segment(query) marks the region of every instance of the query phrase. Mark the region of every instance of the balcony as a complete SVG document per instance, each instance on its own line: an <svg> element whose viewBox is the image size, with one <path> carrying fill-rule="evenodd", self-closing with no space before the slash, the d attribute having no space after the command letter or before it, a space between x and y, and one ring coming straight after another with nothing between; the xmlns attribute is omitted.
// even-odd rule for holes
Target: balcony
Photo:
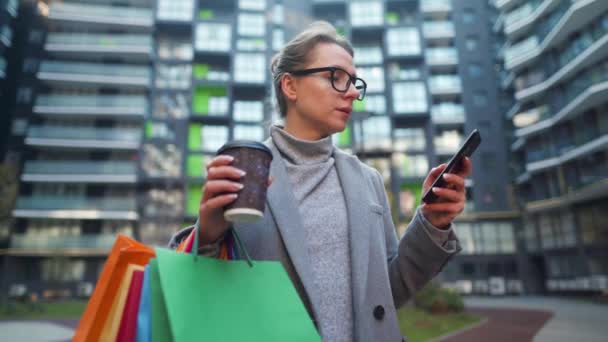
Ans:
<svg viewBox="0 0 608 342"><path fill-rule="evenodd" d="M27 251L36 254L47 252L58 251L66 252L85 249L88 250L102 250L106 252L112 247L116 239L116 235L109 234L70 236L39 236L24 234L15 234L11 236L10 245L11 249L20 249L22 253Z"/></svg>
<svg viewBox="0 0 608 342"><path fill-rule="evenodd" d="M537 36L532 36L518 43L513 45L505 50L504 56L505 62L505 67L508 69L512 69L517 65L521 63L532 56L537 54L540 52L539 45L539 40Z"/></svg>
<svg viewBox="0 0 608 342"><path fill-rule="evenodd" d="M152 9L115 6L111 6L71 3L54 2L50 2L48 15L49 19L72 24L79 25L85 24L102 26L103 27L114 27L118 26L122 27L148 31L152 29L154 21Z"/></svg>
<svg viewBox="0 0 608 342"><path fill-rule="evenodd" d="M495 7L501 11L506 11L514 7L518 4L522 2L522 0L493 0Z"/></svg>
<svg viewBox="0 0 608 342"><path fill-rule="evenodd" d="M91 55L118 56L123 57L127 56L142 59L148 59L151 53L153 41L151 36L146 34L98 34L64 33L49 33L45 45L45 50L50 53L56 55L63 56L76 54L81 55Z"/></svg>
<svg viewBox="0 0 608 342"><path fill-rule="evenodd" d="M542 21L538 23L537 27L532 36L524 41L531 44L526 48L509 54L511 64L507 59L508 50L505 54L505 68L515 71L522 69L527 65L537 60L543 52L563 43L573 33L579 30L590 22L597 18L608 9L608 1L577 0L561 1L555 10ZM532 46L531 40L536 40L536 44ZM525 50L530 50L527 54Z"/></svg>
<svg viewBox="0 0 608 342"><path fill-rule="evenodd" d="M524 79L516 88L516 99L519 101L528 101L541 95L550 88L573 76L585 68L601 61L608 53L608 29L596 30L581 35L571 42L569 47L556 58L560 61L552 67L548 69L546 73L551 76L546 78L544 73L538 72L532 73Z"/></svg>
<svg viewBox="0 0 608 342"><path fill-rule="evenodd" d="M110 86L134 88L145 88L149 87L151 78L151 72L149 67L144 66L116 64L82 63L51 61L42 61L38 74L38 78L45 81L65 84L86 85L101 86L105 85Z"/></svg>
<svg viewBox="0 0 608 342"><path fill-rule="evenodd" d="M109 196L100 198L93 198L56 195L35 195L31 196L20 196L13 211L13 216L21 218L46 218L69 219L106 219L129 220L137 220L136 203L134 198L129 198L113 196Z"/></svg>
<svg viewBox="0 0 608 342"><path fill-rule="evenodd" d="M59 182L68 183L72 182L85 183L132 183L136 182L136 163L131 161L27 161L24 166L24 170L21 177L22 181L27 182Z"/></svg>
<svg viewBox="0 0 608 342"><path fill-rule="evenodd" d="M455 31L453 23L448 21L440 22L442 21L435 21L431 22L423 22L423 34L426 39L453 39L455 35Z"/></svg>
<svg viewBox="0 0 608 342"><path fill-rule="evenodd" d="M431 106L431 112L432 122L436 124L464 124L465 120L465 111L463 105L447 102L449 103L443 103Z"/></svg>
<svg viewBox="0 0 608 342"><path fill-rule="evenodd" d="M425 54L425 58L428 65L432 67L437 66L456 66L458 63L458 58L457 51L453 48L427 48Z"/></svg>
<svg viewBox="0 0 608 342"><path fill-rule="evenodd" d="M139 148L142 133L142 129L118 128L73 127L63 126L55 126L47 125L45 126L30 126L25 141L26 145L53 147L100 149L118 149L135 150Z"/></svg>
<svg viewBox="0 0 608 342"><path fill-rule="evenodd" d="M145 95L38 95L33 109L36 114L55 115L78 116L105 116L128 117L144 117L148 111L148 102Z"/></svg>
<svg viewBox="0 0 608 342"><path fill-rule="evenodd" d="M505 25L504 32L512 39L513 39L522 34L527 30L531 28L538 19L553 9L559 2L559 0L534 0L525 3L524 5L517 8L505 15Z"/></svg>
<svg viewBox="0 0 608 342"><path fill-rule="evenodd" d="M569 81L569 85L565 88L561 96L557 97L555 101L549 106L550 113L545 120L540 121L527 127L521 128L515 131L515 137L522 137L538 133L559 123L600 105L605 102L606 96L608 96L608 74L601 67L589 70Z"/></svg>
<svg viewBox="0 0 608 342"><path fill-rule="evenodd" d="M449 76L431 76L429 79L429 87L431 94L436 95L457 95L461 93L461 82L458 76L447 75Z"/></svg>
<svg viewBox="0 0 608 342"><path fill-rule="evenodd" d="M576 138L576 141L571 141L569 146L558 146L553 144L545 146L545 148L528 152L526 160L526 170L531 174L537 173L547 169L552 168L606 149L608 146L608 136L597 134L584 134ZM606 179L606 173L602 176Z"/></svg>

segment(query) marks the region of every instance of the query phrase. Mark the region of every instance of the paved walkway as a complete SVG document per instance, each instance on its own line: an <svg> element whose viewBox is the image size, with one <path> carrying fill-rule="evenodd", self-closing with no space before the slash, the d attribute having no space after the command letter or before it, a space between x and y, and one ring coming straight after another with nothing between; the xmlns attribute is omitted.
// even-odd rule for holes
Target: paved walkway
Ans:
<svg viewBox="0 0 608 342"><path fill-rule="evenodd" d="M57 342L70 341L74 333L78 321L72 320L30 320L26 321L0 321L0 341L12 341L35 342Z"/></svg>
<svg viewBox="0 0 608 342"><path fill-rule="evenodd" d="M469 311L487 318L485 323L451 336L440 339L441 342L483 341L562 342L607 342L608 328L608 305L580 301L568 299L537 297L468 297L465 301Z"/></svg>
<svg viewBox="0 0 608 342"><path fill-rule="evenodd" d="M468 310L486 318L485 322L467 330L440 339L441 342L487 341L500 342L504 341L523 342L604 342L608 341L608 305L566 299L537 297L469 297L465 300ZM47 342L69 341L77 324L77 320L47 320L45 321L0 321L0 341Z"/></svg>

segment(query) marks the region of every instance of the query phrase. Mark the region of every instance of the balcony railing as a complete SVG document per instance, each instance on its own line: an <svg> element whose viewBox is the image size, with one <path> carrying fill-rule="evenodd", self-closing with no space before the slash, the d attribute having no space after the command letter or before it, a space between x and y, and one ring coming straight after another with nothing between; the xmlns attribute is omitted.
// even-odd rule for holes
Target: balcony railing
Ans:
<svg viewBox="0 0 608 342"><path fill-rule="evenodd" d="M429 78L429 86L431 93L436 94L444 94L461 93L461 82L459 76L433 76Z"/></svg>
<svg viewBox="0 0 608 342"><path fill-rule="evenodd" d="M81 115L98 114L135 115L145 115L148 111L148 102L145 95L39 95L36 99L34 111L40 113L83 114Z"/></svg>
<svg viewBox="0 0 608 342"><path fill-rule="evenodd" d="M465 111L463 105L453 104L441 104L437 105L433 105L431 109L431 115L433 123L464 123L465 119Z"/></svg>
<svg viewBox="0 0 608 342"><path fill-rule="evenodd" d="M142 86L148 86L150 82L151 74L150 68L145 66L129 65L100 64L96 63L76 63L52 61L43 61L40 66L38 77L42 79L61 81L104 83L137 85Z"/></svg>
<svg viewBox="0 0 608 342"><path fill-rule="evenodd" d="M83 175L81 174L92 175L134 175L136 172L136 166L135 162L129 161L26 161L23 174L53 175L62 174Z"/></svg>
<svg viewBox="0 0 608 342"><path fill-rule="evenodd" d="M116 236L108 234L72 236L39 236L24 234L16 234L11 236L11 248L24 249L70 249L74 248L95 249L110 249L116 240Z"/></svg>
<svg viewBox="0 0 608 342"><path fill-rule="evenodd" d="M94 52L102 52L141 53L147 54L151 53L153 40L150 35L143 34L139 35L133 34L91 34L69 33L50 33L47 38L45 46L47 51L71 51Z"/></svg>
<svg viewBox="0 0 608 342"><path fill-rule="evenodd" d="M86 210L109 211L132 211L136 210L135 198L130 198L111 196L100 198L75 197L56 195L35 195L31 196L21 196L17 199L16 210Z"/></svg>
<svg viewBox="0 0 608 342"><path fill-rule="evenodd" d="M453 38L455 34L455 31L453 23L447 21L443 22L437 21L432 22L423 22L423 33L426 38Z"/></svg>
<svg viewBox="0 0 608 342"><path fill-rule="evenodd" d="M72 127L52 126L48 126L31 126L28 130L27 138L34 138L57 139L80 140L120 141L127 142L140 142L142 133L140 129L114 128L77 127Z"/></svg>
<svg viewBox="0 0 608 342"><path fill-rule="evenodd" d="M458 56L456 50L452 48L428 48L425 53L425 57L427 64L434 65L454 65L458 63Z"/></svg>
<svg viewBox="0 0 608 342"><path fill-rule="evenodd" d="M537 50L539 46L539 38L536 36L532 36L506 49L504 54L505 60L505 65L507 69L511 69L514 66L519 63Z"/></svg>
<svg viewBox="0 0 608 342"><path fill-rule="evenodd" d="M427 0L420 2L420 7L422 12L448 12L452 10L451 1L449 0Z"/></svg>
<svg viewBox="0 0 608 342"><path fill-rule="evenodd" d="M550 2L554 0L534 0L527 2L523 5L514 9L514 10L510 12L505 15L505 26L508 31L512 30L512 26L520 22L529 17L545 2Z"/></svg>
<svg viewBox="0 0 608 342"><path fill-rule="evenodd" d="M145 8L138 8L118 6L109 6L85 4L56 2L51 2L49 9L49 18L59 20L82 22L103 23L107 24L133 26L150 27L153 25L153 10Z"/></svg>

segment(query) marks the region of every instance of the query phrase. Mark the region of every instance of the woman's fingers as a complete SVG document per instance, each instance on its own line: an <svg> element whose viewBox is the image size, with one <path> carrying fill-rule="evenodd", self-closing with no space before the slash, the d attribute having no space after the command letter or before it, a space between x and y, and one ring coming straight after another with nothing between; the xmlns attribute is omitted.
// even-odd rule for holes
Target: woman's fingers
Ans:
<svg viewBox="0 0 608 342"><path fill-rule="evenodd" d="M439 202L431 204L423 203L422 205L426 210L435 213L449 213L454 215L460 214L464 209L464 202Z"/></svg>
<svg viewBox="0 0 608 342"><path fill-rule="evenodd" d="M455 202L464 201L465 199L465 195L463 192L447 188L443 188L435 187L432 191L438 196L440 200L444 200L444 202Z"/></svg>
<svg viewBox="0 0 608 342"><path fill-rule="evenodd" d="M447 164L442 164L432 169L431 170L427 176L423 184L423 187L427 188L431 186L439 175L445 168Z"/></svg>
<svg viewBox="0 0 608 342"><path fill-rule="evenodd" d="M235 193L239 191L243 188L243 185L240 183L227 180L213 180L207 182L204 187L203 192L203 199L208 200L220 194L231 193Z"/></svg>
<svg viewBox="0 0 608 342"><path fill-rule="evenodd" d="M245 174L245 172L235 167L226 165L227 166L215 166L208 169L207 174L207 180L226 179L233 179L237 180L242 178Z"/></svg>
<svg viewBox="0 0 608 342"><path fill-rule="evenodd" d="M452 189L457 191L461 191L465 189L465 179L459 175L446 173L442 176L447 184L447 188Z"/></svg>
<svg viewBox="0 0 608 342"><path fill-rule="evenodd" d="M217 196L210 199L202 203L201 205L200 212L201 210L202 212L205 207L211 209L218 209L222 208L231 203L238 197L238 194L234 193L230 193L232 194L226 194Z"/></svg>

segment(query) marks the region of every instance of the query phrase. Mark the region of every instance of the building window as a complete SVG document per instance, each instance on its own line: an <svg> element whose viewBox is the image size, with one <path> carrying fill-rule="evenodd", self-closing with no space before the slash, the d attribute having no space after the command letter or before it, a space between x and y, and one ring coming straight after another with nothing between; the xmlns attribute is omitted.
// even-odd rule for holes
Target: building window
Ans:
<svg viewBox="0 0 608 342"><path fill-rule="evenodd" d="M380 46L354 46L355 56L355 62L357 65L376 64L382 64L383 62L382 50Z"/></svg>
<svg viewBox="0 0 608 342"><path fill-rule="evenodd" d="M474 36L470 35L465 38L465 46L468 51L472 52L477 50L479 43L479 38L476 36Z"/></svg>
<svg viewBox="0 0 608 342"><path fill-rule="evenodd" d="M427 112L428 108L427 94L425 86L422 82L403 82L399 83L395 83L392 90L393 104L393 111L396 113L422 113Z"/></svg>
<svg viewBox="0 0 608 342"><path fill-rule="evenodd" d="M177 119L184 118L189 115L190 101L187 95L180 93L176 93L172 94L158 94L154 99L154 106L153 117L157 119Z"/></svg>
<svg viewBox="0 0 608 342"><path fill-rule="evenodd" d="M239 8L239 9L248 10L262 11L266 9L266 0L239 0L238 4Z"/></svg>
<svg viewBox="0 0 608 342"><path fill-rule="evenodd" d="M264 36L266 31L266 23L263 15L257 14L241 13L238 17L238 34L242 36L254 36L258 37L260 36Z"/></svg>
<svg viewBox="0 0 608 342"><path fill-rule="evenodd" d="M463 10L462 17L463 23L468 24L474 24L477 20L475 10L471 8L466 8Z"/></svg>
<svg viewBox="0 0 608 342"><path fill-rule="evenodd" d="M487 95L488 94L484 91L478 91L474 93L472 97L473 103L475 106L480 107L486 106L488 102Z"/></svg>
<svg viewBox="0 0 608 342"><path fill-rule="evenodd" d="M401 56L405 55L410 56L421 55L421 47L420 36L417 28L407 27L403 27L401 28L392 28L388 29L386 39L387 37L387 53L391 56Z"/></svg>
<svg viewBox="0 0 608 342"><path fill-rule="evenodd" d="M264 131L263 127L256 125L235 125L233 135L234 140L245 140L262 141L264 138Z"/></svg>
<svg viewBox="0 0 608 342"><path fill-rule="evenodd" d="M266 49L266 42L264 39L260 38L239 38L236 43L237 49L237 50L242 51L265 51Z"/></svg>
<svg viewBox="0 0 608 342"><path fill-rule="evenodd" d="M482 76L483 71L481 65L477 63L471 63L467 66L467 70L468 74L471 78L478 78Z"/></svg>
<svg viewBox="0 0 608 342"><path fill-rule="evenodd" d="M194 9L194 0L158 0L158 4L157 17L159 20L184 21L192 21L193 17Z"/></svg>
<svg viewBox="0 0 608 342"><path fill-rule="evenodd" d="M385 87L384 76L384 69L381 67L361 67L357 69L358 76L366 81L367 85L367 92L369 93L376 92L380 92L384 91Z"/></svg>
<svg viewBox="0 0 608 342"><path fill-rule="evenodd" d="M41 260L41 277L44 282L49 283L64 283L80 281L84 280L85 266L85 260L73 260L62 257L56 257L58 258L53 258Z"/></svg>
<svg viewBox="0 0 608 342"><path fill-rule="evenodd" d="M420 178L425 177L429 169L429 164L426 155L420 154L416 154L395 153L393 156L393 165L396 169L400 177L407 178Z"/></svg>
<svg viewBox="0 0 608 342"><path fill-rule="evenodd" d="M273 20L274 24L278 25L282 25L284 22L285 13L284 10L284 6L281 4L275 4L273 10Z"/></svg>
<svg viewBox="0 0 608 342"><path fill-rule="evenodd" d="M184 61L189 61L193 59L193 50L191 41L190 37L161 36L158 40L158 56L162 59L172 59Z"/></svg>
<svg viewBox="0 0 608 342"><path fill-rule="evenodd" d="M273 46L273 50L277 51L281 49L285 43L284 40L284 31L281 29L274 29L273 32L273 40L272 42Z"/></svg>
<svg viewBox="0 0 608 342"><path fill-rule="evenodd" d="M229 24L202 23L197 25L195 33L195 49L201 51L219 51L226 52L230 51L231 41L231 28Z"/></svg>
<svg viewBox="0 0 608 342"><path fill-rule="evenodd" d="M266 60L263 54L251 53L236 53L234 61L234 78L235 82L256 83L263 83L266 79Z"/></svg>
<svg viewBox="0 0 608 342"><path fill-rule="evenodd" d="M240 122L259 122L263 120L263 103L260 101L234 101L233 118L234 120Z"/></svg>
<svg viewBox="0 0 608 342"><path fill-rule="evenodd" d="M369 1L367 2L355 2L351 3L350 13L351 23L353 27L360 26L378 26L383 25L384 20L383 7L382 2L378 1Z"/></svg>
<svg viewBox="0 0 608 342"><path fill-rule="evenodd" d="M192 69L190 64L174 65L158 64L156 67L156 77L155 81L156 87L160 88L171 89L186 89L190 87L191 81Z"/></svg>
<svg viewBox="0 0 608 342"><path fill-rule="evenodd" d="M394 150L403 152L407 151L424 151L426 144L426 140L425 133L423 128L396 128L394 131Z"/></svg>
<svg viewBox="0 0 608 342"><path fill-rule="evenodd" d="M359 143L363 144L365 149L374 149L376 148L387 149L391 147L391 123L389 118L385 116L372 116L362 122L361 133L362 141Z"/></svg>

